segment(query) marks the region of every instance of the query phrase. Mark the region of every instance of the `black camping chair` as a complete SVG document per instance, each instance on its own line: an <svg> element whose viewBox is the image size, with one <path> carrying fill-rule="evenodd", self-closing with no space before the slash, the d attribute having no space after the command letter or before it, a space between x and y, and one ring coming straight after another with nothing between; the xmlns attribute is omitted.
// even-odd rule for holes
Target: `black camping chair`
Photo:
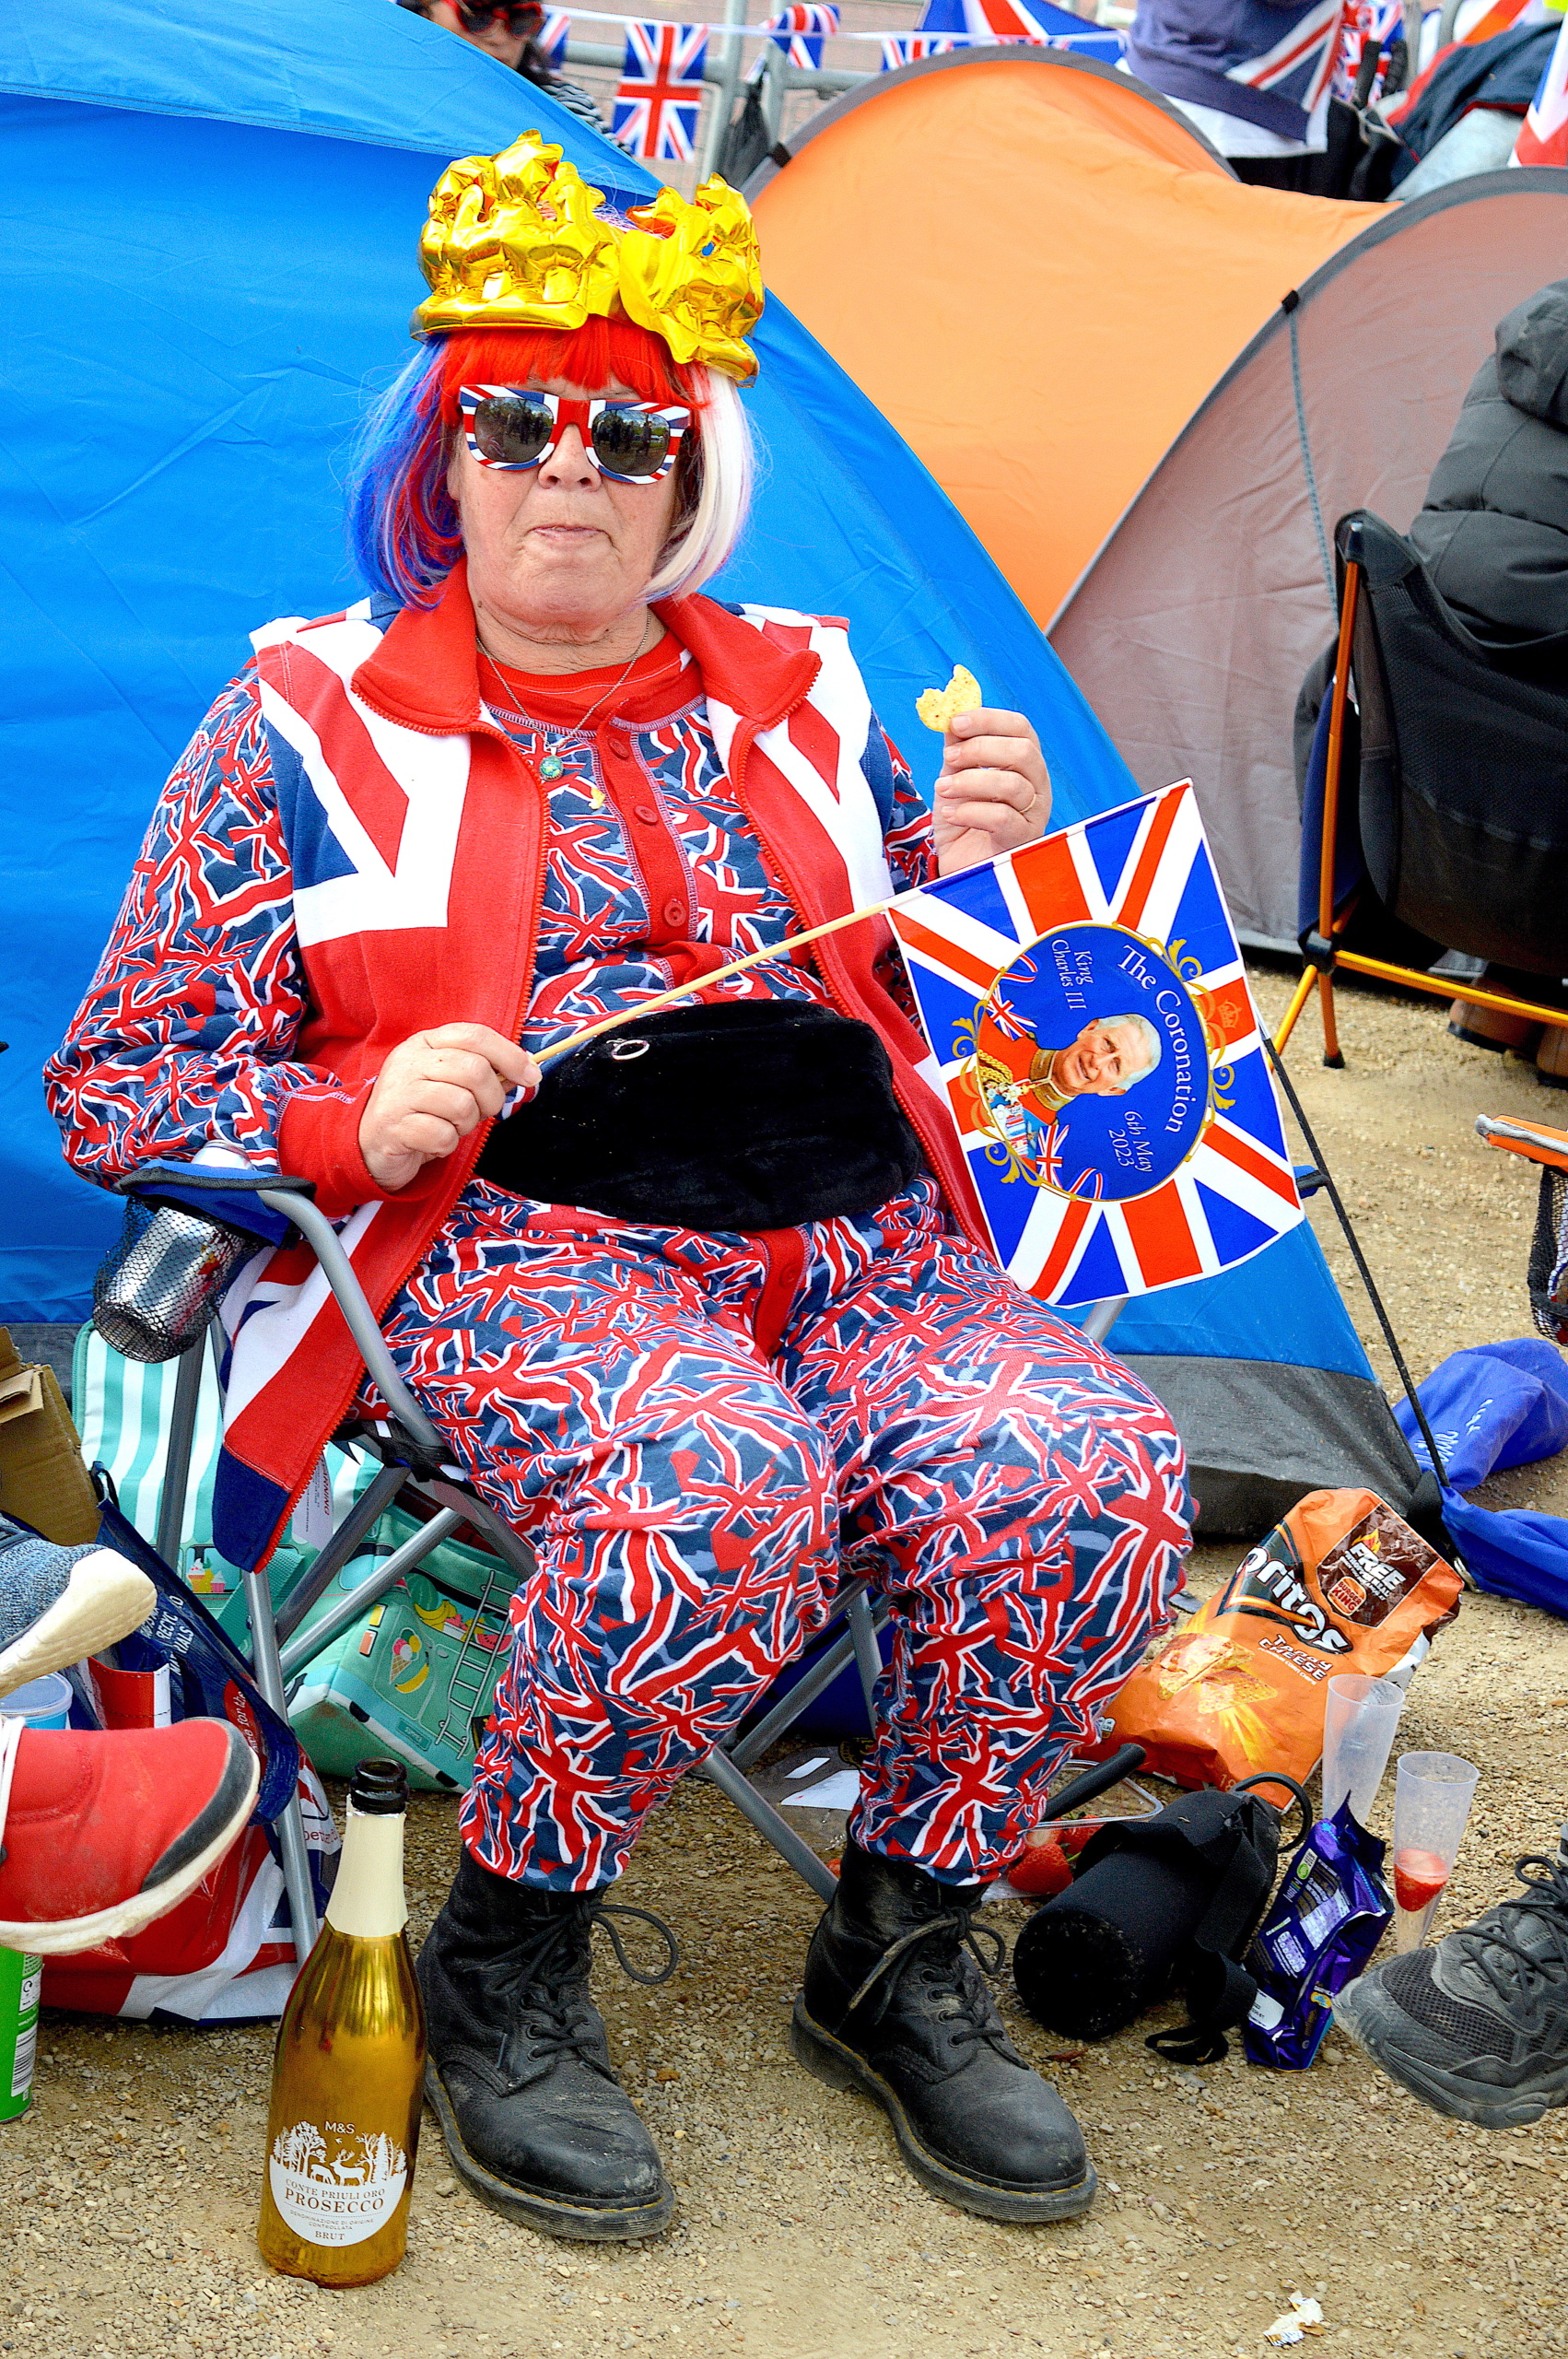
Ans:
<svg viewBox="0 0 1568 2359"><path fill-rule="evenodd" d="M1391 918L1429 941L1433 958L1442 946L1542 976L1568 977L1568 633L1504 649L1480 642L1442 601L1414 548L1377 517L1362 510L1341 519L1336 529L1340 617L1333 683L1319 717L1304 792L1301 943L1307 964L1274 1045L1282 1051L1316 981L1320 999L1327 1064L1341 1066L1332 994L1339 966L1450 998L1457 980L1346 948L1343 938L1360 894L1369 886ZM1568 1029L1568 1010L1463 983L1465 1000Z"/></svg>

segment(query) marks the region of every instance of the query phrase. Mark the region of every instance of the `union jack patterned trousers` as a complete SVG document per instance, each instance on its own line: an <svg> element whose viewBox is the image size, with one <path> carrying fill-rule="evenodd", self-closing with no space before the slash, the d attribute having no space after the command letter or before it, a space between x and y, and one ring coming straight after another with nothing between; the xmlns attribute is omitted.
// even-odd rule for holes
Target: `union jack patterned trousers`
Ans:
<svg viewBox="0 0 1568 2359"><path fill-rule="evenodd" d="M528 1201L474 1181L385 1324L393 1357L488 1503L535 1546L538 1570L512 1600L513 1646L462 1815L465 1841L486 1867L563 1892L601 1887L619 1873L646 1813L738 1722L825 1619L841 1579L869 1576L893 1605L893 1657L875 1691L875 1737L850 1825L855 1840L956 1883L989 1874L1017 1850L1059 1762L1164 1626L1188 1540L1185 1462L1166 1413L1128 1370L1029 1297L950 1228L927 1181L872 1215L754 1238L645 1227Z"/></svg>

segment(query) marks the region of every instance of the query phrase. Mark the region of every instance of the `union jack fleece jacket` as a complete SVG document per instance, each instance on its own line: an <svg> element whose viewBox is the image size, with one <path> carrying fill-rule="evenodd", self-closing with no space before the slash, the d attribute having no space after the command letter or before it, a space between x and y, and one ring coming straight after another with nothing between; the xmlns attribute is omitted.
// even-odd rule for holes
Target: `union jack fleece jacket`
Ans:
<svg viewBox="0 0 1568 2359"><path fill-rule="evenodd" d="M386 1053L427 1023L469 1020L518 1039L532 992L548 837L548 799L535 767L480 698L473 607L462 562L430 609L362 604L315 621L285 619L253 635L265 757L215 807L152 831L106 958L45 1081L73 1164L107 1181L144 1160L223 1156L310 1180L379 1316L420 1264L470 1179L485 1127L394 1195L377 1185L358 1152L359 1120ZM700 673L708 727L732 791L791 907L809 926L891 893L878 787L888 768L842 622L693 596L660 611ZM215 1495L215 1536L231 1562L264 1564L363 1375L358 1355L311 1253L300 1244L262 1251L242 1270L223 1308L230 1342L225 1449ZM812 945L818 978L839 1012L872 1025L890 1052L897 1092L957 1225L984 1247L987 1233L925 1043L882 978L889 933L878 919ZM232 945L259 899L287 910L261 959L239 960ZM154 842L181 870L176 896L146 875ZM230 828L267 834L267 858L234 857ZM304 991L266 971L275 958L297 961ZM284 1036L266 1000L292 992ZM177 942L166 911L172 898L182 904Z"/></svg>

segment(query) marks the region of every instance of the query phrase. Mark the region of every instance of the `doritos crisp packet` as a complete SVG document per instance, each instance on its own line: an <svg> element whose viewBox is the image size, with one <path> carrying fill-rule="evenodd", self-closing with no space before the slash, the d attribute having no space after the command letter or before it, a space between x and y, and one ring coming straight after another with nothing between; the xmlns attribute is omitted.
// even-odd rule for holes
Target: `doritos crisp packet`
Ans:
<svg viewBox="0 0 1568 2359"><path fill-rule="evenodd" d="M1229 1787L1261 1769L1284 1769L1304 1782L1321 1758L1327 1681L1338 1672L1360 1672L1377 1678L1425 1651L1431 1634L1457 1614L1460 1577L1385 1503L1366 1490L1324 1490L1306 1495L1242 1563L1223 1591L1206 1602L1127 1684L1113 1706L1097 1751L1136 1742L1146 1748L1148 1769L1187 1786Z"/></svg>
<svg viewBox="0 0 1568 2359"><path fill-rule="evenodd" d="M1355 1821L1348 1799L1330 1820L1317 1822L1296 1855L1246 1956L1246 1968L1259 1986L1242 2035L1250 2061L1285 2069L1303 2069L1312 2063L1331 2023L1334 1999L1365 1966L1391 1919L1394 1909L1381 1874L1386 1847Z"/></svg>

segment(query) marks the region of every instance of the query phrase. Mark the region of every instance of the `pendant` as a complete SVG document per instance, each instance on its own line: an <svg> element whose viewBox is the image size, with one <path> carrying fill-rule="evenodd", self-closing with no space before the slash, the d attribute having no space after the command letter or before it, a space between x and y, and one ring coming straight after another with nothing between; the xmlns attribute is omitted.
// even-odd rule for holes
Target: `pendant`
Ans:
<svg viewBox="0 0 1568 2359"><path fill-rule="evenodd" d="M540 776L544 780L553 782L564 775L565 764L556 756L549 755L543 759L539 766Z"/></svg>

